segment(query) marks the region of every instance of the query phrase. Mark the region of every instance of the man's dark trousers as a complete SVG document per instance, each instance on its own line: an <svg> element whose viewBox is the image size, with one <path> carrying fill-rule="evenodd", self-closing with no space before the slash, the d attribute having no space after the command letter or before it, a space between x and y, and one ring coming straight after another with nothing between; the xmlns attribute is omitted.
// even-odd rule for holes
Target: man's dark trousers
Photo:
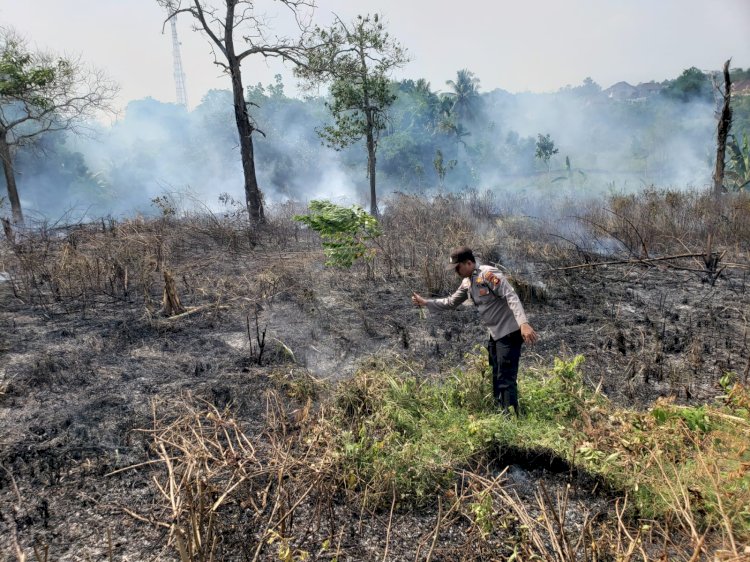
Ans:
<svg viewBox="0 0 750 562"><path fill-rule="evenodd" d="M516 415L520 414L518 401L517 378L521 349L523 343L522 332L518 330L496 340L490 339L488 343L489 361L492 369L493 387L493 393L496 405L507 411L512 406Z"/></svg>

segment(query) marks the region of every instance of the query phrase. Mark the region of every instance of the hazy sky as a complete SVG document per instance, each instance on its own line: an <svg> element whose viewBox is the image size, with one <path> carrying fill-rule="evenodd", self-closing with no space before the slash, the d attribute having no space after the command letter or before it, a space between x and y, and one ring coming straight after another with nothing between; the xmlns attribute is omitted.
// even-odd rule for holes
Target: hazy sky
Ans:
<svg viewBox="0 0 750 562"><path fill-rule="evenodd" d="M385 15L390 32L408 49L412 61L401 72L399 77L426 78L435 90L444 90L446 80L454 77L457 69L468 68L480 78L482 91L501 88L511 91L553 91L568 84L577 85L588 75L605 88L620 80L636 83L677 77L685 68L717 69L731 56L735 67L750 68L750 0L406 0L319 0L313 21L323 24L329 22L334 12L346 20L360 13L377 11ZM150 96L166 102L176 100L172 68L172 44L168 26L162 35L163 12L154 0L0 0L0 26L11 26L28 38L33 46L52 51L81 55L84 60L105 70L121 85L120 107L130 100ZM190 104L195 106L209 88L229 88L228 80L213 63L208 41L192 30L187 15L177 21ZM275 73L282 73L291 93L295 91L290 72L275 62L256 60L243 64L245 84L270 83ZM269 0L255 2L258 6L269 5ZM278 19L278 29L286 26Z"/></svg>

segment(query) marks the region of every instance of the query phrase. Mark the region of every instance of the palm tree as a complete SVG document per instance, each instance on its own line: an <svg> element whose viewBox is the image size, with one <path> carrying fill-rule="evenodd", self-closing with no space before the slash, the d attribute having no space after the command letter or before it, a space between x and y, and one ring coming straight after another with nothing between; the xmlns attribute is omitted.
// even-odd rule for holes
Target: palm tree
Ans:
<svg viewBox="0 0 750 562"><path fill-rule="evenodd" d="M446 94L452 101L451 111L456 117L459 123L474 121L478 116L479 108L481 99L479 95L479 86L480 80L470 71L466 69L462 69L457 72L457 77L455 81L451 80L446 81L446 84L451 87L452 91Z"/></svg>
<svg viewBox="0 0 750 562"><path fill-rule="evenodd" d="M434 95L431 90L430 84L425 78L419 78L414 85L414 91L425 97L428 97Z"/></svg>

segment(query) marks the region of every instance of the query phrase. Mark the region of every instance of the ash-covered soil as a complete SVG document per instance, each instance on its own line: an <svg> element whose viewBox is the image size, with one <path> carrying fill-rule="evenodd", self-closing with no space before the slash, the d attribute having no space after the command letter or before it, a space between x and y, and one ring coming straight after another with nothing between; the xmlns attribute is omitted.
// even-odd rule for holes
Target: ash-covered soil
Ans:
<svg viewBox="0 0 750 562"><path fill-rule="evenodd" d="M424 365L426 374L437 374L462 362L463 355L488 337L470 305L451 313L423 315L409 303L412 289L425 293L419 272L406 270L401 276L368 275L364 270L342 271L322 268L322 254L281 253L262 246L253 251L228 254L221 248L206 251L199 264L186 259L175 265L178 290L187 306L206 305L201 287L227 286L226 294L236 295L188 316L168 320L148 311L141 297L104 299L72 310L28 304L15 296L10 282L0 283L0 418L0 550L3 560L17 559L16 542L30 560L161 560L177 559L174 551L166 546L167 531L148 521L157 500L153 486L149 429L153 423L152 400L178 403L190 395L221 408L230 406L251 436L263 431L267 409L266 389L278 387L278 375L301 369L332 384L351 375L364 357L387 352ZM644 407L663 395L691 405L707 401L719 393L718 378L731 369L747 380L750 361L747 338L747 316L750 306L747 271L727 268L713 284L700 273L641 265L551 271L529 280L545 288L545 297L526 304L527 312L542 341L524 353L522 367L550 365L556 356L586 355L584 370L589 382L622 406ZM419 547L424 558L431 545L436 511L379 513L369 518L343 500L334 505L340 519L348 522L339 536L340 559L367 560L382 558L387 543L390 560L413 560ZM609 498L594 490L597 484L541 458L507 458L506 484L531 506L540 481L554 494L573 480L569 521L574 526L584 512L608 512ZM458 519L434 544L433 560L482 559L481 553L462 551L467 523ZM276 551L266 548L260 559L277 559ZM263 355L258 366L259 337L265 332ZM237 560L252 559L254 553L237 550ZM290 397L284 406L290 411L302 406ZM153 298L158 300L160 288L155 284Z"/></svg>

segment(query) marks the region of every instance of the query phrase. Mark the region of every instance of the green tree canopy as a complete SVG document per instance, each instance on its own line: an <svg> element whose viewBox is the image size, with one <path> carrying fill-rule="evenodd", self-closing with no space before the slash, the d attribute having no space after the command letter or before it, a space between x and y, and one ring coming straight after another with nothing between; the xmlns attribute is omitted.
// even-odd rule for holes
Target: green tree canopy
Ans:
<svg viewBox="0 0 750 562"><path fill-rule="evenodd" d="M320 135L329 146L339 150L364 138L366 142L371 201L370 213L377 216L376 173L376 153L380 132L385 129L388 109L396 98L389 76L393 69L403 66L408 60L405 49L389 35L379 15L358 16L352 23L346 23L337 17L331 28L317 28L311 43L307 64L297 70L298 75L304 77L312 84L329 83L331 99L328 105L334 120L333 124L326 125L320 131Z"/></svg>
<svg viewBox="0 0 750 562"><path fill-rule="evenodd" d="M676 79L670 82L663 91L663 95L673 99L685 102L700 100L711 102L713 99L712 86L710 77L695 67L687 69Z"/></svg>
<svg viewBox="0 0 750 562"><path fill-rule="evenodd" d="M98 111L106 110L117 91L117 87L101 71L86 69L79 59L53 55L30 49L24 40L11 29L0 30L0 154L14 222L23 224L23 214L15 177L14 152L18 146L31 143L44 133L66 130L76 131L83 121Z"/></svg>
<svg viewBox="0 0 750 562"><path fill-rule="evenodd" d="M543 135L539 133L536 144L535 157L543 161L549 171L550 164L549 163L551 157L559 152L551 138L550 134Z"/></svg>

